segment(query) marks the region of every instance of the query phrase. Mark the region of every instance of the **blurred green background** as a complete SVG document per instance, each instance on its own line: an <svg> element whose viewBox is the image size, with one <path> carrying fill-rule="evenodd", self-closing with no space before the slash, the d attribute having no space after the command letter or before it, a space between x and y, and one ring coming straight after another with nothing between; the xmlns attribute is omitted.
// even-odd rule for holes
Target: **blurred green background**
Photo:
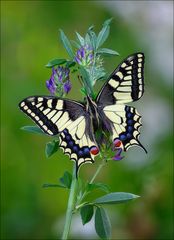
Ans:
<svg viewBox="0 0 174 240"><path fill-rule="evenodd" d="M82 35L91 24L95 24L95 31L99 31L103 22L108 18L113 17L110 36L104 47L112 48L120 53L120 57L105 58L105 66L108 72L112 71L123 58L132 53L139 51L144 51L146 57L145 74L146 91L143 98L138 102L133 104L142 115L144 124L141 133L141 141L148 151L147 156L140 148L133 148L128 151L125 158L119 162L109 162L108 166L102 171L98 179L111 187L112 191L121 191L130 192L142 196L137 200L126 204L107 207L112 223L112 239L172 239L172 201L173 197L172 180L172 154L173 150L172 125L172 70L173 66L172 29L172 1L142 1L138 2L130 1L24 1L1 1L1 125L1 160L1 239L53 239L60 238L62 230L68 195L67 190L57 189L42 189L42 183L56 183L59 177L64 173L65 169L71 171L72 163L62 154L61 150L50 159L46 159L44 152L45 145L51 138L22 132L19 128L25 125L32 125L32 122L19 111L18 104L23 98L30 95L49 94L45 86L45 81L50 77L50 70L43 66L50 60L56 57L63 58L67 56L58 38L58 29L62 28L71 39L75 38L74 31L79 31ZM93 225L89 223L83 229L79 216L75 216L72 226L71 238L78 239L97 239ZM82 166L80 174L86 180L91 177L100 160L96 160L95 164ZM82 98L79 90L77 79L72 80L73 87L69 97L78 100ZM103 194L96 191L96 196Z"/></svg>

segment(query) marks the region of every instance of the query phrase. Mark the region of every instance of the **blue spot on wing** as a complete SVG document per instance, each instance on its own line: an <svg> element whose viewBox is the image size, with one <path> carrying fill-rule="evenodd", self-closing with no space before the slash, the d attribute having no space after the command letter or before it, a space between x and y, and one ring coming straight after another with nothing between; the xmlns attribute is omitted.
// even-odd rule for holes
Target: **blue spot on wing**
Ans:
<svg viewBox="0 0 174 240"><path fill-rule="evenodd" d="M121 141L127 140L125 139L127 138L125 134L121 134L119 138Z"/></svg>
<svg viewBox="0 0 174 240"><path fill-rule="evenodd" d="M128 139L132 138L132 134L128 133L127 134L127 138L130 138Z"/></svg>
<svg viewBox="0 0 174 240"><path fill-rule="evenodd" d="M80 158L91 158L90 151L89 147L88 146L84 146L80 148L81 147L77 144L75 142L71 135L67 129L64 129L63 132L65 135L64 137L61 135L62 140L66 142L67 144L67 148L70 148L72 153L76 153L79 159Z"/></svg>
<svg viewBox="0 0 174 240"><path fill-rule="evenodd" d="M133 125L134 121L135 120L129 119L127 122L128 125Z"/></svg>
<svg viewBox="0 0 174 240"><path fill-rule="evenodd" d="M127 131L129 132L133 132L133 128L134 130L133 126L127 126Z"/></svg>

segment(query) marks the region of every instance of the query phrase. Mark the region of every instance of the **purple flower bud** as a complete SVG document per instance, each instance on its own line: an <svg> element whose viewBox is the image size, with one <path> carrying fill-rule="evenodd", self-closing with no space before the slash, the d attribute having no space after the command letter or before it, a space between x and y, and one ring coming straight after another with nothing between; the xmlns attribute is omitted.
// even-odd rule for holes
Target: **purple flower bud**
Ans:
<svg viewBox="0 0 174 240"><path fill-rule="evenodd" d="M52 74L49 80L47 82L46 80L46 85L51 94L55 94L56 93L60 95L61 96L63 92L68 93L71 89L71 84L69 78L70 69L69 68L61 67L63 66L58 66L57 69L52 68ZM57 87L58 86L60 87Z"/></svg>
<svg viewBox="0 0 174 240"><path fill-rule="evenodd" d="M56 90L56 86L54 81L52 77L52 75L49 81L48 79L46 82L46 85L51 94L55 94Z"/></svg>
<svg viewBox="0 0 174 240"><path fill-rule="evenodd" d="M79 64L81 63L81 62L78 56L76 54L76 56L74 60Z"/></svg>
<svg viewBox="0 0 174 240"><path fill-rule="evenodd" d="M76 55L74 59L77 63L84 66L88 66L88 65L92 64L94 56L93 55L93 49L90 47L92 46L86 45L77 50Z"/></svg>
<svg viewBox="0 0 174 240"><path fill-rule="evenodd" d="M52 71L52 75L56 74L57 73L56 68L55 70L53 66Z"/></svg>
<svg viewBox="0 0 174 240"><path fill-rule="evenodd" d="M91 52L89 55L89 59L92 60L93 58L93 54Z"/></svg>
<svg viewBox="0 0 174 240"><path fill-rule="evenodd" d="M66 68L65 69L65 78L69 78L70 69Z"/></svg>
<svg viewBox="0 0 174 240"><path fill-rule="evenodd" d="M60 66L57 67L58 72L61 72L62 71L62 67Z"/></svg>
<svg viewBox="0 0 174 240"><path fill-rule="evenodd" d="M82 48L80 50L80 55L82 59L85 57L85 50L86 49Z"/></svg>
<svg viewBox="0 0 174 240"><path fill-rule="evenodd" d="M78 49L76 54L79 59L81 59L81 49Z"/></svg>
<svg viewBox="0 0 174 240"><path fill-rule="evenodd" d="M86 44L88 45L85 45L85 49L89 51L92 51L93 49L90 45Z"/></svg>
<svg viewBox="0 0 174 240"><path fill-rule="evenodd" d="M122 148L118 148L116 154L113 158L113 160L120 160L124 158L121 156L122 150Z"/></svg>
<svg viewBox="0 0 174 240"><path fill-rule="evenodd" d="M63 78L63 74L61 73L59 73L58 78L59 82L62 82Z"/></svg>
<svg viewBox="0 0 174 240"><path fill-rule="evenodd" d="M64 86L64 91L66 94L70 91L72 86L71 87L71 82L69 80L65 82L63 88Z"/></svg>

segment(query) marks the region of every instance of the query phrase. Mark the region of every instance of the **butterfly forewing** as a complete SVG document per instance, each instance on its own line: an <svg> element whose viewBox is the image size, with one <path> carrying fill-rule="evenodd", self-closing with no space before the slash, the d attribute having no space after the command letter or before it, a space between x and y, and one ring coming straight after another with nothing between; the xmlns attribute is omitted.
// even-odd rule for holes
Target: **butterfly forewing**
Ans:
<svg viewBox="0 0 174 240"><path fill-rule="evenodd" d="M59 131L57 126L56 123L60 118L63 114L64 110L63 109L63 100L49 97L40 97L42 96L37 97L33 96L35 97L29 97L23 100L19 105L20 109L30 117L44 132L50 135L57 135Z"/></svg>
<svg viewBox="0 0 174 240"><path fill-rule="evenodd" d="M126 103L138 100L140 98L141 98L144 92L144 54L142 53L137 53L130 56L121 63L111 75L106 83L100 92L97 97L97 101L98 105L109 105L117 103L119 104L122 103Z"/></svg>
<svg viewBox="0 0 174 240"><path fill-rule="evenodd" d="M55 135L59 134L60 145L64 152L64 153L69 155L71 160L76 161L78 169L81 164L94 161L94 156L90 153L91 148L97 146L93 135L91 123L88 114L85 110L84 105L75 101L53 97L41 96L35 96L33 97L29 97L23 100L19 105L21 110L25 113L46 133L50 135Z"/></svg>

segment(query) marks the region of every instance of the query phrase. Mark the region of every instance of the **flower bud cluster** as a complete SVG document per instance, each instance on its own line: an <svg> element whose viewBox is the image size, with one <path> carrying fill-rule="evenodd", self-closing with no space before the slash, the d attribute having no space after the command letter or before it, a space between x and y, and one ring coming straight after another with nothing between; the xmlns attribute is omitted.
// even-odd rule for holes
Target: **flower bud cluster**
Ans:
<svg viewBox="0 0 174 240"><path fill-rule="evenodd" d="M64 66L58 66L55 70L54 66L52 69L52 74L49 80L46 81L46 85L51 94L56 94L60 96L64 96L63 95L68 93L71 89L71 84L69 76L70 71L69 68L63 67Z"/></svg>

